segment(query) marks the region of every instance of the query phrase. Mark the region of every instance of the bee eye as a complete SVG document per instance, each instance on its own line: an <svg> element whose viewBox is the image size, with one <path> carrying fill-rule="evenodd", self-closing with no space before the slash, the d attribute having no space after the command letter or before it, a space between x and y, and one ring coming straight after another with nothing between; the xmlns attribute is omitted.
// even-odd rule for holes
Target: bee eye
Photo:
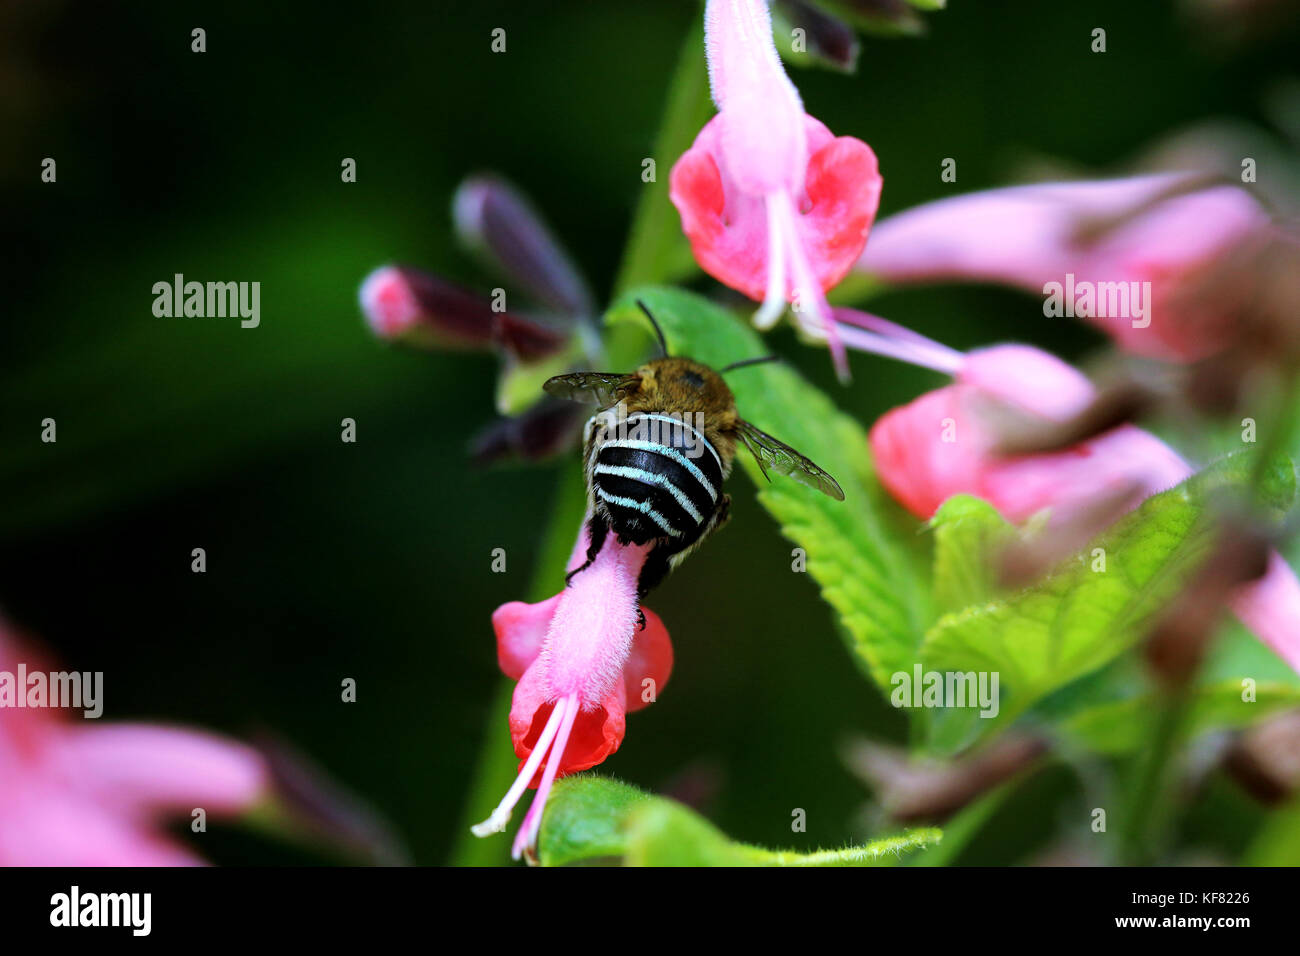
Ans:
<svg viewBox="0 0 1300 956"><path fill-rule="evenodd" d="M681 379L688 384L698 389L702 389L705 384L704 379L697 373L693 371L686 371L682 373Z"/></svg>

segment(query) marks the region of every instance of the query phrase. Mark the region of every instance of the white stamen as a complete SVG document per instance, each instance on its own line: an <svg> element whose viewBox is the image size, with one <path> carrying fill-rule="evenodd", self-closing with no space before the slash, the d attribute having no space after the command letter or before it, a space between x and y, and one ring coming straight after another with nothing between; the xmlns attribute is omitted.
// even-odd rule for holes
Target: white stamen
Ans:
<svg viewBox="0 0 1300 956"><path fill-rule="evenodd" d="M849 308L833 309L833 314L847 343L852 347L872 351L949 374L956 374L966 357L960 352L907 328L872 314ZM885 352L878 347L883 340L904 347L899 351ZM856 326L866 330L870 335L858 336L851 326Z"/></svg>
<svg viewBox="0 0 1300 956"><path fill-rule="evenodd" d="M801 242L794 219L796 213L789 197L782 195L780 203L775 207L781 220L798 306L794 311L797 324L804 333L818 340L827 342L838 377L842 383L848 381L847 357L829 306Z"/></svg>
<svg viewBox="0 0 1300 956"><path fill-rule="evenodd" d="M944 347L930 349L915 343L884 337L868 331L841 324L837 329L845 344L854 349L892 358L910 364L931 369L949 375L955 375L965 359L960 353L954 353Z"/></svg>
<svg viewBox="0 0 1300 956"><path fill-rule="evenodd" d="M768 238L768 277L766 295L761 307L753 317L754 326L762 331L772 328L786 310L786 273L785 250L787 245L784 220L780 213L783 196L779 193L772 193L765 198L767 214Z"/></svg>
<svg viewBox="0 0 1300 956"><path fill-rule="evenodd" d="M512 858L518 860L525 849L533 850L536 846L545 806L553 782L557 774L580 707L577 697L571 695L562 701L568 704L545 770L532 803L512 847Z"/></svg>
<svg viewBox="0 0 1300 956"><path fill-rule="evenodd" d="M503 831L509 822L513 809L536 772L559 730L571 698L566 697L557 702L537 742L508 792L489 817L482 822L471 827L472 833L479 838Z"/></svg>

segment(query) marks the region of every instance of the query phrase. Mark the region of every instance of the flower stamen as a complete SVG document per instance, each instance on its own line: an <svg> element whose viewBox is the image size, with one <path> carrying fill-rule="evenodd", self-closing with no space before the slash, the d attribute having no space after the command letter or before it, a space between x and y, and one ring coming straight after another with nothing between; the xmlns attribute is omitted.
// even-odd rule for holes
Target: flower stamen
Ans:
<svg viewBox="0 0 1300 956"><path fill-rule="evenodd" d="M574 698L566 697L557 702L535 746L522 767L516 779L502 800L486 820L470 828L476 837L484 837L503 831L508 824L514 807L522 796L549 749L560 728L566 712ZM576 712L576 700L573 707Z"/></svg>
<svg viewBox="0 0 1300 956"><path fill-rule="evenodd" d="M795 319L802 331L813 338L826 341L832 356L837 375L842 382L848 382L848 364L845 349L825 295L810 263L804 243L798 232L795 219L796 213L793 202L788 194L778 194L770 204L770 215L779 225L777 230L784 245L782 258L787 260L791 275Z"/></svg>
<svg viewBox="0 0 1300 956"><path fill-rule="evenodd" d="M754 314L753 323L757 329L766 330L774 326L786 308L786 271L785 252L788 242L778 210L782 199L782 193L772 192L765 197L767 212L768 240L768 253L767 264L768 270L766 294L760 309Z"/></svg>
<svg viewBox="0 0 1300 956"><path fill-rule="evenodd" d="M536 795L516 836L512 848L512 858L518 860L523 852L527 849L531 863L540 830L542 815L549 793L560 766L564 750L567 744L580 707L576 694L571 694L556 703L556 710L565 707L558 732Z"/></svg>
<svg viewBox="0 0 1300 956"><path fill-rule="evenodd" d="M965 361L965 356L960 352L895 323L855 309L839 308L832 310L840 335L848 346L857 350L870 352L950 375L956 375Z"/></svg>

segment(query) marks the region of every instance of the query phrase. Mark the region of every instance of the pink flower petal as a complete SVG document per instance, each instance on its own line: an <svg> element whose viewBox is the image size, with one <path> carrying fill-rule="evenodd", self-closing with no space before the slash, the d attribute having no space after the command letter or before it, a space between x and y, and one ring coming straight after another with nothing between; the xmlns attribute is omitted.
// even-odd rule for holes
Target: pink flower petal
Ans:
<svg viewBox="0 0 1300 956"><path fill-rule="evenodd" d="M646 699L646 692L651 689L655 698L666 684L671 674L673 663L673 648L666 628L658 615L647 609L645 613L646 627L636 632L628 658L623 670L623 680L627 694L627 712L634 712L643 708L653 701ZM648 680L652 683L648 688L644 682Z"/></svg>
<svg viewBox="0 0 1300 956"><path fill-rule="evenodd" d="M971 354L958 374L958 383L926 393L907 405L884 414L871 429L869 440L880 481L893 497L919 518L929 519L944 501L958 493L977 495L993 504L1008 520L1018 523L1048 509L1052 526L1070 525L1107 496L1126 496L1128 508L1187 479L1194 469L1161 439L1133 425L1123 425L1070 448L1051 453L1008 457L994 455L995 437L980 416L990 400L1005 401L1049 421L1065 420L1090 403L1094 393L1086 378L1052 356L1024 346L1000 346ZM1242 622L1300 672L1300 583L1287 563L1274 552L1265 578L1240 590L1231 604Z"/></svg>
<svg viewBox="0 0 1300 956"><path fill-rule="evenodd" d="M809 151L804 131L804 111L799 95L783 69L773 41L770 14L764 0L708 0L705 13L705 43L712 94L719 111L718 123L726 176L748 195L761 196L773 192L799 192L802 188Z"/></svg>
<svg viewBox="0 0 1300 956"><path fill-rule="evenodd" d="M1300 584L1294 571L1276 551L1270 555L1267 573L1262 579L1240 589L1230 602L1233 610L1245 625L1296 671L1300 673Z"/></svg>
<svg viewBox="0 0 1300 956"><path fill-rule="evenodd" d="M69 727L59 748L61 762L69 773L84 781L101 799L112 804L151 811L172 809L186 814L200 806L211 815L244 813L268 793L268 772L262 757L251 747L214 735L184 729L142 724L107 724Z"/></svg>
<svg viewBox="0 0 1300 956"><path fill-rule="evenodd" d="M760 302L768 292L769 218L765 197L747 192L730 176L722 144L719 115L704 126L692 147L676 162L670 175L670 196L681 217L683 230L701 267L716 279ZM851 137L834 137L822 123L805 115L806 138L813 152L806 171L806 188L795 195L795 230L816 280L824 292L839 282L855 263L874 221L883 183L873 151L864 143ZM794 293L794 277L786 274L787 298Z"/></svg>
<svg viewBox="0 0 1300 956"><path fill-rule="evenodd" d="M1232 185L1213 186L1165 196L1189 179L1185 173L1171 173L1102 181L1042 184L990 190L927 203L877 223L857 267L895 283L953 280L1003 282L1043 296L1046 282L1064 283L1071 273L1077 283L1151 282L1151 299L1146 304L1150 324L1134 326L1134 315L1091 318L1132 353L1164 358L1193 359L1209 354L1224 344L1221 337L1208 334L1214 325L1203 317L1175 313L1178 289L1190 276L1267 224L1268 216L1249 193Z"/></svg>
<svg viewBox="0 0 1300 956"><path fill-rule="evenodd" d="M1056 357L1039 349L1019 344L1006 344L969 352L956 375L957 382L973 386L982 393L1031 413L1053 421L1067 420L1082 412L1095 398L1095 388L1082 373Z"/></svg>
<svg viewBox="0 0 1300 956"><path fill-rule="evenodd" d="M533 604L516 601L502 605L493 613L492 620L497 639L498 661L501 669L510 679L519 680L539 654L543 643L561 597L559 593L547 600Z"/></svg>

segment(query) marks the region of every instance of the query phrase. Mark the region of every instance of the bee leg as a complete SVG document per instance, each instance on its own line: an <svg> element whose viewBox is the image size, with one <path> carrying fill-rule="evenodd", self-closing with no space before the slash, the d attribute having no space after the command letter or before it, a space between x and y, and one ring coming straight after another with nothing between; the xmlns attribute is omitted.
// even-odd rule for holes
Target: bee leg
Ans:
<svg viewBox="0 0 1300 956"><path fill-rule="evenodd" d="M588 524L589 540L589 545L584 563L578 567L565 574L565 584L567 588L572 577L590 566L599 554L604 544L608 530L608 525L600 516L593 515Z"/></svg>
<svg viewBox="0 0 1300 956"><path fill-rule="evenodd" d="M730 508L731 500L730 495L723 494L719 501L715 513L713 521L710 526L709 533L719 530L725 526L730 519Z"/></svg>
<svg viewBox="0 0 1300 956"><path fill-rule="evenodd" d="M648 556L638 579L638 600L642 599L665 578L671 568L671 552L662 544L655 547ZM642 618L642 626L644 629L644 622Z"/></svg>
<svg viewBox="0 0 1300 956"><path fill-rule="evenodd" d="M638 630L643 631L646 629L647 623L644 611L638 604L637 612L638 622Z"/></svg>

